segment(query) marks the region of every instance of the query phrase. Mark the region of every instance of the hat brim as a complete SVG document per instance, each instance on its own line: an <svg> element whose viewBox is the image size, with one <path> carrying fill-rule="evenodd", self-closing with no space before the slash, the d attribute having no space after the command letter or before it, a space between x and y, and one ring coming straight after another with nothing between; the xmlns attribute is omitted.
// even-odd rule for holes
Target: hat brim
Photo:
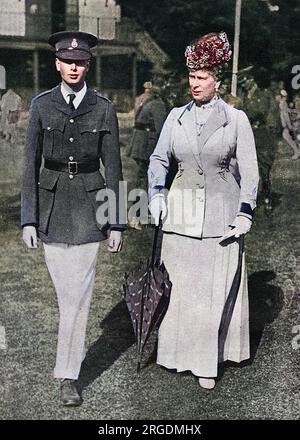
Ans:
<svg viewBox="0 0 300 440"><path fill-rule="evenodd" d="M76 49L68 50L70 49L62 49L56 52L55 51L55 55L58 59L75 60L87 60L91 59L92 55L91 53L84 50Z"/></svg>
<svg viewBox="0 0 300 440"><path fill-rule="evenodd" d="M63 31L52 34L49 38L48 42L51 46L55 47L56 43L64 39L70 39L74 38L81 39L85 41L89 44L90 47L94 47L97 46L98 42L98 38L94 35L89 33L78 31Z"/></svg>

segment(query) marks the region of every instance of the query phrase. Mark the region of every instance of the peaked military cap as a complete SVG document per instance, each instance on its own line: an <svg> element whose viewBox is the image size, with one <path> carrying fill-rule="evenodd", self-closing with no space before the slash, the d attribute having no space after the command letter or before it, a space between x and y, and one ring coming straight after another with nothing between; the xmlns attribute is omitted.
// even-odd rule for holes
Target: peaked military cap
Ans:
<svg viewBox="0 0 300 440"><path fill-rule="evenodd" d="M96 46L98 42L98 38L92 34L78 31L61 31L63 32L58 32L51 35L48 40L48 43L56 49L55 54L57 58L62 59L87 60L90 59L92 55L90 49L95 46Z"/></svg>

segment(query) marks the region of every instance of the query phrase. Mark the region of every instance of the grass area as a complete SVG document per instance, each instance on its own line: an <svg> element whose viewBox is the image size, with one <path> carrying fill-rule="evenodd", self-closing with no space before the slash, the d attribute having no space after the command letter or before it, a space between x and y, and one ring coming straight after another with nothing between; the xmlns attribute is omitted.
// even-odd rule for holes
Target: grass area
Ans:
<svg viewBox="0 0 300 440"><path fill-rule="evenodd" d="M36 251L27 250L21 240L19 225L19 177L17 164L20 159L20 153L7 156L10 147L0 145L1 165L0 202L0 235L1 255L0 259L1 307L0 324L6 327L8 350L0 352L1 396L0 419L219 419L299 419L299 349L292 349L293 327L300 324L299 301L300 273L299 269L300 243L299 205L300 200L299 161L291 162L282 146L274 166L273 179L277 202L276 208L267 216L262 205L258 206L254 226L246 241L249 276L252 341L252 358L239 367L228 363L221 373L222 378L213 392L206 392L198 387L196 379L189 373L176 374L156 365L151 353L155 343L151 340L145 354L145 365L139 374L136 373L135 348L130 320L123 300L122 285L124 272L135 268L150 255L153 230L149 227L139 231L130 229L126 231L123 251L116 255L105 251L105 242L100 245L96 282L87 335L88 353L83 365L79 383L83 392L84 404L78 409L62 409L58 400L58 385L51 377L55 360L58 313L53 287L44 262L42 247ZM134 162L124 157L124 177L129 180L129 188L135 175ZM18 145L15 151L21 152L23 145Z"/></svg>

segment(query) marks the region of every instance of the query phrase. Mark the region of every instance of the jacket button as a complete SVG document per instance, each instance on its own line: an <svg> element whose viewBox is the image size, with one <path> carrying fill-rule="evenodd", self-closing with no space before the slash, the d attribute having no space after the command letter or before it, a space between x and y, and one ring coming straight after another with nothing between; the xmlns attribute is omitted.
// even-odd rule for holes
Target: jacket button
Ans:
<svg viewBox="0 0 300 440"><path fill-rule="evenodd" d="M72 161L73 161L74 157L73 159L73 156L69 156L69 160Z"/></svg>
<svg viewBox="0 0 300 440"><path fill-rule="evenodd" d="M71 136L69 139L70 142L73 142L74 140L73 136L72 138Z"/></svg>
<svg viewBox="0 0 300 440"><path fill-rule="evenodd" d="M94 129L92 131L93 133L97 133L95 132L98 130Z"/></svg>
<svg viewBox="0 0 300 440"><path fill-rule="evenodd" d="M74 176L70 174L69 176L69 180L70 178L71 180L75 177Z"/></svg>
<svg viewBox="0 0 300 440"><path fill-rule="evenodd" d="M198 173L201 175L203 175L203 171L202 170L198 170Z"/></svg>
<svg viewBox="0 0 300 440"><path fill-rule="evenodd" d="M47 128L48 131L52 129L51 128L49 125Z"/></svg>
<svg viewBox="0 0 300 440"><path fill-rule="evenodd" d="M74 123L74 119L70 119L69 121L70 123Z"/></svg>

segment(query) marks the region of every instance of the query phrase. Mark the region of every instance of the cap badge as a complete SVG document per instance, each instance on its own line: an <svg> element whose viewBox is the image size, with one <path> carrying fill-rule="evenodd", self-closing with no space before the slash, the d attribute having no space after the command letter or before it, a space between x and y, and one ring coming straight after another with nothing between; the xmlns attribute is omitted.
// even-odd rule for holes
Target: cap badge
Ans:
<svg viewBox="0 0 300 440"><path fill-rule="evenodd" d="M71 43L71 47L73 48L77 48L78 47L78 43L76 38L73 38L72 42Z"/></svg>

